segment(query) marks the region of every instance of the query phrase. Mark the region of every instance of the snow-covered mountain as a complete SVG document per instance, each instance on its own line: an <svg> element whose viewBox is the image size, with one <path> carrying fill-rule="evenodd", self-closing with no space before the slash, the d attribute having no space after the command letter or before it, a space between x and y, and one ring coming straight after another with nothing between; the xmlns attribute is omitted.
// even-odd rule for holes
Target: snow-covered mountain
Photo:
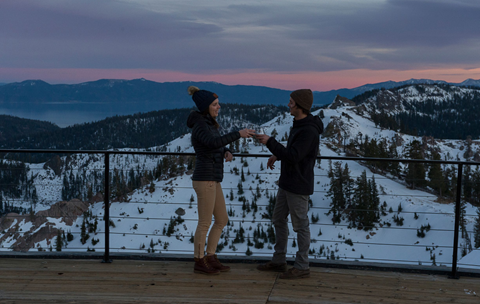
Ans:
<svg viewBox="0 0 480 304"><path fill-rule="evenodd" d="M480 88L466 88L443 84L417 84L382 90L374 90L357 96L351 100L361 106L356 109L360 112L365 111L370 118L380 127L387 128L409 134L423 136L430 136L443 139L465 139L469 137L473 139L480 139L480 129L476 121L480 113Z"/></svg>
<svg viewBox="0 0 480 304"><path fill-rule="evenodd" d="M368 178L375 180L383 210L376 228L368 231L351 228L345 220L333 225L329 212L331 199L328 193L331 182L329 175L331 161L321 160L315 168L315 191L311 198L311 259L332 259L446 266L451 266L454 222L454 204L452 200L439 198L431 191L413 190L400 178L381 172L372 172L365 164L353 161L345 161L353 178L360 177L364 171ZM118 180L152 170L154 179L120 199L114 199L110 207L111 252L164 253L193 255L191 240L196 227L197 214L195 193L191 185L190 158L171 158L159 156L127 155L111 155L112 176ZM63 231L60 236L62 251L104 251L104 210L102 194L93 191L89 205L79 200L62 201L62 187L65 181L64 171L84 178L88 181L81 186L101 190L101 184L95 184L92 171L100 175L103 168L103 158L99 155L80 154L59 159L56 167L51 164L29 164L38 197L35 214L19 216L10 213L2 218L0 224L0 250L48 251L56 249L57 230ZM232 162L226 163L223 187L230 219L229 225L224 229L219 248L221 255L254 256L270 256L273 251L272 228L269 216L269 209L278 188L279 169L266 170L267 157L236 157ZM326 131L321 140L320 151L322 156L344 156L345 144L359 137L398 142L397 151L399 158L405 158L405 146L416 140L422 142L422 138L378 127L365 113L352 106L327 108L312 113L322 116ZM434 140L424 143L440 153L442 160L464 160L465 140ZM292 116L284 114L254 127L259 131L276 135L283 144L292 124ZM468 248L467 238L461 238L459 252L461 268L479 268L479 249ZM152 147L151 150L167 150L179 152L193 152L188 133L161 147ZM240 141L238 152L270 155L266 148L251 139ZM478 208L466 204L466 229L471 240ZM288 256L294 257L296 250L295 232L291 231ZM473 141L471 148L480 151L480 142ZM393 219L401 217L402 226ZM27 204L19 200L16 204ZM418 236L419 230L425 236ZM176 173L170 172L174 166Z"/></svg>
<svg viewBox="0 0 480 304"><path fill-rule="evenodd" d="M424 103L431 101L436 103L447 102L452 102L457 98L472 99L477 97L479 93L479 89L458 87L453 85L420 84L418 85L411 85L398 87L388 90L380 90L374 95L366 99L356 98L356 100L363 103L367 106L374 106L376 111L387 110L389 114L393 114L396 112L408 112L414 103Z"/></svg>
<svg viewBox="0 0 480 304"><path fill-rule="evenodd" d="M473 86L480 87L480 80L476 80L470 78L465 80L458 85L462 86Z"/></svg>

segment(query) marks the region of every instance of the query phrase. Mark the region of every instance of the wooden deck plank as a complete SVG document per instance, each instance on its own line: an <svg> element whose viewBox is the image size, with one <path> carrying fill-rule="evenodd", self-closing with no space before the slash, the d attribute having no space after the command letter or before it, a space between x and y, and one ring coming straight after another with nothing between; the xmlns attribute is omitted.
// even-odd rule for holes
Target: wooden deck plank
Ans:
<svg viewBox="0 0 480 304"><path fill-rule="evenodd" d="M116 260L111 264L104 264L96 260L82 260L0 259L0 303L177 303L362 303L480 303L480 279L463 277L459 280L452 280L443 276L387 272L321 268L311 268L311 278L300 280L279 280L277 274L260 272L251 264L231 264L233 271L215 276L207 276L193 273L193 262Z"/></svg>
<svg viewBox="0 0 480 304"><path fill-rule="evenodd" d="M457 280L451 280L445 277L387 272L374 272L362 271L359 275L358 271L345 270L313 271L310 280L300 280L292 282L286 281L279 281L270 298L270 303L320 303L366 303L480 303L480 297L469 294L464 290L480 290L476 284L480 283L480 279L464 278Z"/></svg>

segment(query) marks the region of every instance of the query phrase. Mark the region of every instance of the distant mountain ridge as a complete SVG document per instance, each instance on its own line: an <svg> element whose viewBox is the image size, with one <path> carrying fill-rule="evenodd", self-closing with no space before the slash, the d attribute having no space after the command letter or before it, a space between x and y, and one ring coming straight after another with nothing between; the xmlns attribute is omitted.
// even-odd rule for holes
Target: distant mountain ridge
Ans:
<svg viewBox="0 0 480 304"><path fill-rule="evenodd" d="M76 84L49 84L41 80L29 80L0 86L0 103L27 103L31 104L46 103L80 103L91 104L98 103L105 104L109 103L117 105L128 104L141 112L159 109L189 108L195 105L187 92L187 87L191 85L217 93L220 97L222 103L251 104L272 104L276 105L288 103L290 91L258 86L235 85L231 86L213 82L166 82L162 83L141 79L127 80L105 79L95 81Z"/></svg>
<svg viewBox="0 0 480 304"><path fill-rule="evenodd" d="M194 104L186 91L187 87L191 85L217 93L223 103L251 104L262 104L285 105L289 98L290 91L261 86L243 85L226 85L215 82L155 82L141 78L132 80L110 79L104 79L76 84L50 84L41 80L30 80L0 85L0 103L27 103L31 104L48 103L99 103L103 104L110 103L117 105L129 105L141 112L162 109L189 108ZM412 79L398 82L389 81L372 84L366 84L362 86L350 89L346 88L321 92L314 91L314 104L319 105L330 104L334 99L338 95L350 98L370 90L383 88L387 89L408 84L434 83L447 84L447 82L440 80L418 79ZM473 86L480 87L480 80L468 79L460 83L448 83L457 86Z"/></svg>

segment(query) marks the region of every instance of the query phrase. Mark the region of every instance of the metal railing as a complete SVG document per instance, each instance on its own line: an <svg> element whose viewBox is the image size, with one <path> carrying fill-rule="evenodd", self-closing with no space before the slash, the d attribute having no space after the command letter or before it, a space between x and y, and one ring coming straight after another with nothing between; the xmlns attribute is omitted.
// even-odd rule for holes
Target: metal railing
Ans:
<svg viewBox="0 0 480 304"><path fill-rule="evenodd" d="M162 152L148 151L119 151L113 150L109 151L87 150L10 150L2 149L0 153L9 154L17 154L36 153L62 155L77 154L95 154L104 156L103 172L104 176L104 220L105 224L104 231L104 249L103 262L107 263L111 262L110 247L110 238L113 233L110 230L111 218L120 220L121 217L110 216L110 180L111 168L110 159L112 155L139 155L162 156L195 156L195 153ZM480 163L467 162L463 161L420 160L414 159L396 159L357 157L329 156L319 156L318 160L345 161L370 162L389 162L433 164L437 163L445 165L457 166L455 206L455 213L454 233L452 249L452 258L450 278L459 278L457 265L458 257L459 245L461 201L463 169L465 165L469 165L478 166ZM250 158L267 158L271 154L242 154L236 153L233 157ZM383 243L377 244L370 242L364 244L381 246L401 246L399 244L387 244ZM267 223L271 220L257 220L258 223ZM312 225L329 225L326 223L312 223ZM384 229L401 229L397 227L384 227ZM152 218L150 219L166 220L166 218ZM339 242L331 240L322 240L325 242ZM313 241L317 241L315 236L311 236ZM443 231L438 228L431 231ZM312 207L313 210L322 208L317 207ZM413 246L408 244L403 244L402 246ZM356 242L356 244L362 245L362 242ZM403 229L417 229L415 228L400 228ZM410 211L402 211L406 214ZM277 189L269 189L274 191ZM381 259L376 260L381 262ZM228 187L223 189L229 189ZM357 211L362 212L362 210Z"/></svg>

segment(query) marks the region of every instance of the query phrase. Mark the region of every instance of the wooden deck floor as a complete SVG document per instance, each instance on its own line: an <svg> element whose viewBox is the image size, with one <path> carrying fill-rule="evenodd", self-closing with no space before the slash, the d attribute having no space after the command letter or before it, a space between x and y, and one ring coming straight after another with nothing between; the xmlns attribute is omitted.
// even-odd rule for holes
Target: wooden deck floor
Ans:
<svg viewBox="0 0 480 304"><path fill-rule="evenodd" d="M338 269L311 267L311 278L291 281L278 279L276 274L258 272L253 264L231 264L233 271L216 276L207 276L193 273L193 263L187 262L116 260L110 264L103 264L96 260L24 259L0 258L0 303L171 303L414 303L480 303L480 278L463 277L456 281L443 276L372 271Z"/></svg>

